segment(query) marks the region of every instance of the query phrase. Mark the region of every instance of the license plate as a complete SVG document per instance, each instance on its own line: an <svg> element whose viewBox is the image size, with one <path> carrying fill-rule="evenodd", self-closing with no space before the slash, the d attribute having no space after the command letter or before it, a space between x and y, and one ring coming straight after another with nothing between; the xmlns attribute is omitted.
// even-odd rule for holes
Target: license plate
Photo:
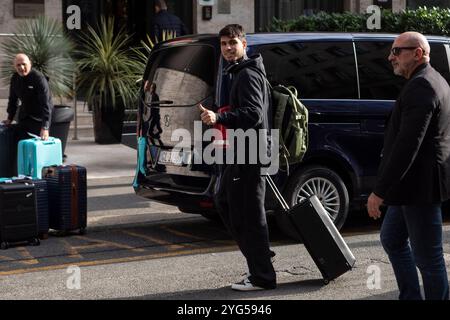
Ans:
<svg viewBox="0 0 450 320"><path fill-rule="evenodd" d="M180 166L187 165L191 163L191 153L189 152L177 151L173 151L161 150L159 155L158 162L159 164L170 165Z"/></svg>

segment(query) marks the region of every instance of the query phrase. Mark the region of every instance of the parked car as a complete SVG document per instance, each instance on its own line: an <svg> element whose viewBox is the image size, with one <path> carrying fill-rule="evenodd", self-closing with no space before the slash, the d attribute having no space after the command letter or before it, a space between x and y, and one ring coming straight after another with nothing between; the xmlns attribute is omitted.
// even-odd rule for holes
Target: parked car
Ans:
<svg viewBox="0 0 450 320"><path fill-rule="evenodd" d="M404 83L404 79L394 75L387 58L396 34L357 33L274 33L247 35L248 55L259 53L263 56L268 78L272 84L295 85L301 99L309 111L309 148L301 164L290 167L289 174L281 169L274 179L291 205L296 203L308 195L317 194L337 227L341 228L347 218L349 210L362 208L374 185L382 147L385 122ZM135 191L139 195L155 201L178 206L181 211L200 214L211 219L218 217L212 200L217 180L214 166L183 161L192 157L192 151L182 154L170 152L177 142L171 141L172 132L178 128L184 128L194 134L194 120L200 120L198 107L199 102L215 110L227 104L227 94L228 78L222 72L224 62L221 57L218 35L197 35L182 37L159 44L150 55L143 79L156 84L159 102L151 104L161 130L157 130L156 123L149 123L148 109L142 102L139 126L145 129L141 134L147 138L146 162L144 171L139 171L135 180ZM431 63L449 82L449 38L430 36L431 54ZM266 210L278 212L277 202L268 187L266 201ZM276 214L278 224L285 233L291 234L288 221L282 215ZM191 146L202 142L191 139ZM141 99L145 101L145 93L143 89Z"/></svg>

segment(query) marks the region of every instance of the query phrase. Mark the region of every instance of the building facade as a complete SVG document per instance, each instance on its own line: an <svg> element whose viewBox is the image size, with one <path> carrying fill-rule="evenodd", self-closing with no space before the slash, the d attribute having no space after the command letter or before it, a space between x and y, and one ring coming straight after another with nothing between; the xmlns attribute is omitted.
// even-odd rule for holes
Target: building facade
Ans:
<svg viewBox="0 0 450 320"><path fill-rule="evenodd" d="M191 33L217 33L220 28L229 23L241 23L247 32L265 32L274 17L285 20L294 18L300 15L310 15L321 11L330 12L365 12L368 6L375 4L394 11L398 11L408 8L414 9L420 6L427 6L450 7L450 0L316 0L203 0L208 6L201 5L199 0L166 0L169 11L180 17ZM0 42L4 41L9 34L14 32L19 22L38 15L44 15L57 20L65 25L71 14L66 11L69 6L76 5L80 10L80 18L82 29L89 25L95 25L101 15L114 16L117 24L125 27L128 33L132 34L137 42L149 34L154 14L154 0L0 0ZM5 97L5 91L0 83L0 97ZM69 32L79 32L76 29ZM0 61L2 56L0 51Z"/></svg>

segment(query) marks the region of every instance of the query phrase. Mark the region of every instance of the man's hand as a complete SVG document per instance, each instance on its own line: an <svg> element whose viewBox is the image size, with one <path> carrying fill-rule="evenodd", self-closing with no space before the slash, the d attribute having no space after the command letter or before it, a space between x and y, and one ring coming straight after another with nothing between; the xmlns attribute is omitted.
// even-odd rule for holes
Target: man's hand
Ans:
<svg viewBox="0 0 450 320"><path fill-rule="evenodd" d="M373 193L371 193L368 199L367 205L368 215L375 220L381 217L381 213L380 209L379 209L382 204L384 200Z"/></svg>
<svg viewBox="0 0 450 320"><path fill-rule="evenodd" d="M199 108L202 113L201 114L201 118L202 122L208 125L213 125L215 124L217 120L216 115L214 112L203 107L202 104L199 104Z"/></svg>
<svg viewBox="0 0 450 320"><path fill-rule="evenodd" d="M12 120L6 119L7 120L3 120L2 123L6 126L10 126L12 122Z"/></svg>
<svg viewBox="0 0 450 320"><path fill-rule="evenodd" d="M49 136L49 130L47 129L43 129L42 127L40 134L40 138L45 141L46 140L48 140Z"/></svg>

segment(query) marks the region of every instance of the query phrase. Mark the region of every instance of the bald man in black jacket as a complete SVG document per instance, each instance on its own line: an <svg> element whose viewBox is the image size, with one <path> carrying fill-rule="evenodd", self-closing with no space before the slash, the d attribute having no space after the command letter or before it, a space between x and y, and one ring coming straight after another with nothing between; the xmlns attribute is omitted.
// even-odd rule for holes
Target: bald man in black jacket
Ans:
<svg viewBox="0 0 450 320"><path fill-rule="evenodd" d="M384 146L376 184L373 192L369 197L367 206L369 215L377 220L381 214L379 207L383 203L389 206L384 218L380 236L383 246L389 257L392 264L400 292L399 298L415 300L422 299L416 267L421 271L426 299L437 300L449 300L449 290L446 267L443 255L441 203L450 198L450 87L444 78L429 64L430 47L425 37L418 32L406 32L397 37L393 45L389 59L394 69L394 73L408 79L398 99L390 117L385 133Z"/></svg>
<svg viewBox="0 0 450 320"><path fill-rule="evenodd" d="M11 124L17 112L19 99L21 103L18 118L19 140L23 139L30 138L27 134L29 132L39 136L44 140L48 140L53 108L52 98L47 80L42 73L32 68L31 61L27 55L21 53L16 56L14 60L14 64L16 72L11 78L9 99L7 108L8 118L3 122L7 125Z"/></svg>

